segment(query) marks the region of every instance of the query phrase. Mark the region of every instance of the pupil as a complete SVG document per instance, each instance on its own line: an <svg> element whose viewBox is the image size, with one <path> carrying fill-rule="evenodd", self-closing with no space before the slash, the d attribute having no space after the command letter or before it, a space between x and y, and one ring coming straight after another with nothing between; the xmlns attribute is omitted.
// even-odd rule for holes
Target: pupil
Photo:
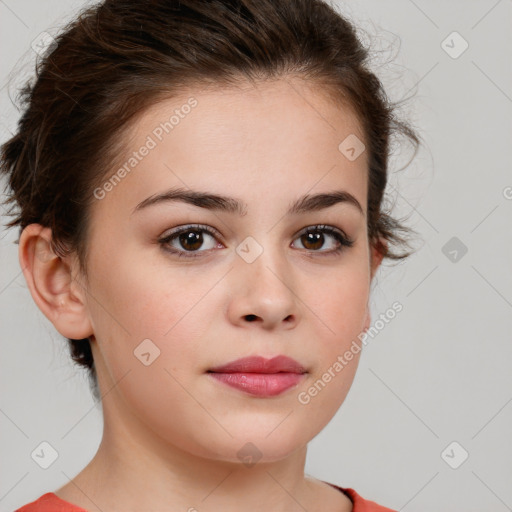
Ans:
<svg viewBox="0 0 512 512"><path fill-rule="evenodd" d="M308 233L305 235L308 243L313 243L314 247L312 248L317 248L322 246L321 240L322 234L320 233Z"/></svg>
<svg viewBox="0 0 512 512"><path fill-rule="evenodd" d="M191 250L198 249L202 244L203 239L202 234L196 231L190 231L186 233L181 235L180 236L180 241L185 249ZM195 241L195 246L194 244Z"/></svg>

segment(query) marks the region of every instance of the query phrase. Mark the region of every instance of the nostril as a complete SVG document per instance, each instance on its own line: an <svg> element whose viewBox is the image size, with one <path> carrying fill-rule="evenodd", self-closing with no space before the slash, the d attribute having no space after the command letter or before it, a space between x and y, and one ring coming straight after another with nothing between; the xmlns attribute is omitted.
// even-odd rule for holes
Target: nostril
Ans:
<svg viewBox="0 0 512 512"><path fill-rule="evenodd" d="M246 315L246 319L251 322L257 319L256 315L250 314L251 315Z"/></svg>

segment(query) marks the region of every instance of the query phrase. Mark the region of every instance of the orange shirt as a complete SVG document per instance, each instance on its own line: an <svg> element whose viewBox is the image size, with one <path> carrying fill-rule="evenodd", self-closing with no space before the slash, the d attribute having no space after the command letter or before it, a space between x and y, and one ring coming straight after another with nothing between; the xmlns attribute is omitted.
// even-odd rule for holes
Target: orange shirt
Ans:
<svg viewBox="0 0 512 512"><path fill-rule="evenodd" d="M61 499L55 494L50 492L41 496L36 500L19 508L14 512L87 512L86 510ZM354 490L350 488L344 488L328 483L332 486L347 495L353 503L352 512L396 512L391 509L382 506L372 501L367 500L363 498Z"/></svg>

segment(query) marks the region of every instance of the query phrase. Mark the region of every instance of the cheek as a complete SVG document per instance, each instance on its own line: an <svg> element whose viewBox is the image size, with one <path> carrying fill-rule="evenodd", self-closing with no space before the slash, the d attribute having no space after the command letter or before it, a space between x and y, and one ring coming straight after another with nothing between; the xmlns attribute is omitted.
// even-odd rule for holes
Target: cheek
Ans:
<svg viewBox="0 0 512 512"><path fill-rule="evenodd" d="M308 386L317 383L315 389L308 388L314 398L318 413L327 417L335 411L343 401L354 379L362 349L359 335L364 332L369 294L369 278L366 267L362 266L355 266L333 275L324 282L317 294L310 294L311 310L318 314L318 319L316 319L315 348L317 364Z"/></svg>
<svg viewBox="0 0 512 512"><path fill-rule="evenodd" d="M190 367L190 362L200 349L199 342L202 333L208 329L214 308L211 302L207 310L208 300L202 300L219 277L189 272L174 272L163 265L152 265L147 262L138 262L126 252L107 265L103 263L106 259L96 258L91 266L91 273L95 279L91 286L89 310L92 318L93 328L106 364L115 381L130 369L140 369L141 363L135 355L146 346L152 358L156 354L155 365L180 372L183 367Z"/></svg>
<svg viewBox="0 0 512 512"><path fill-rule="evenodd" d="M358 334L362 331L365 323L367 307L369 296L369 276L366 268L354 266L350 268L346 268L338 272L334 272L315 284L316 293L310 293L309 298L311 310L317 313L323 333L322 338L330 345L339 348L341 344L349 342L348 338Z"/></svg>

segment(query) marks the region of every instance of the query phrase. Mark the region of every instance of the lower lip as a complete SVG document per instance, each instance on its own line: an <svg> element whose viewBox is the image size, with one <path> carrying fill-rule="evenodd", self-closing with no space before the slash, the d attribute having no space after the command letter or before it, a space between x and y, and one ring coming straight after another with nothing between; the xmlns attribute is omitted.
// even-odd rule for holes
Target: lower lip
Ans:
<svg viewBox="0 0 512 512"><path fill-rule="evenodd" d="M304 377L304 374L291 373L287 372L269 374L255 373L215 373L213 372L209 374L216 379L230 386L255 396L262 397L275 396L280 394L292 387L296 386Z"/></svg>

